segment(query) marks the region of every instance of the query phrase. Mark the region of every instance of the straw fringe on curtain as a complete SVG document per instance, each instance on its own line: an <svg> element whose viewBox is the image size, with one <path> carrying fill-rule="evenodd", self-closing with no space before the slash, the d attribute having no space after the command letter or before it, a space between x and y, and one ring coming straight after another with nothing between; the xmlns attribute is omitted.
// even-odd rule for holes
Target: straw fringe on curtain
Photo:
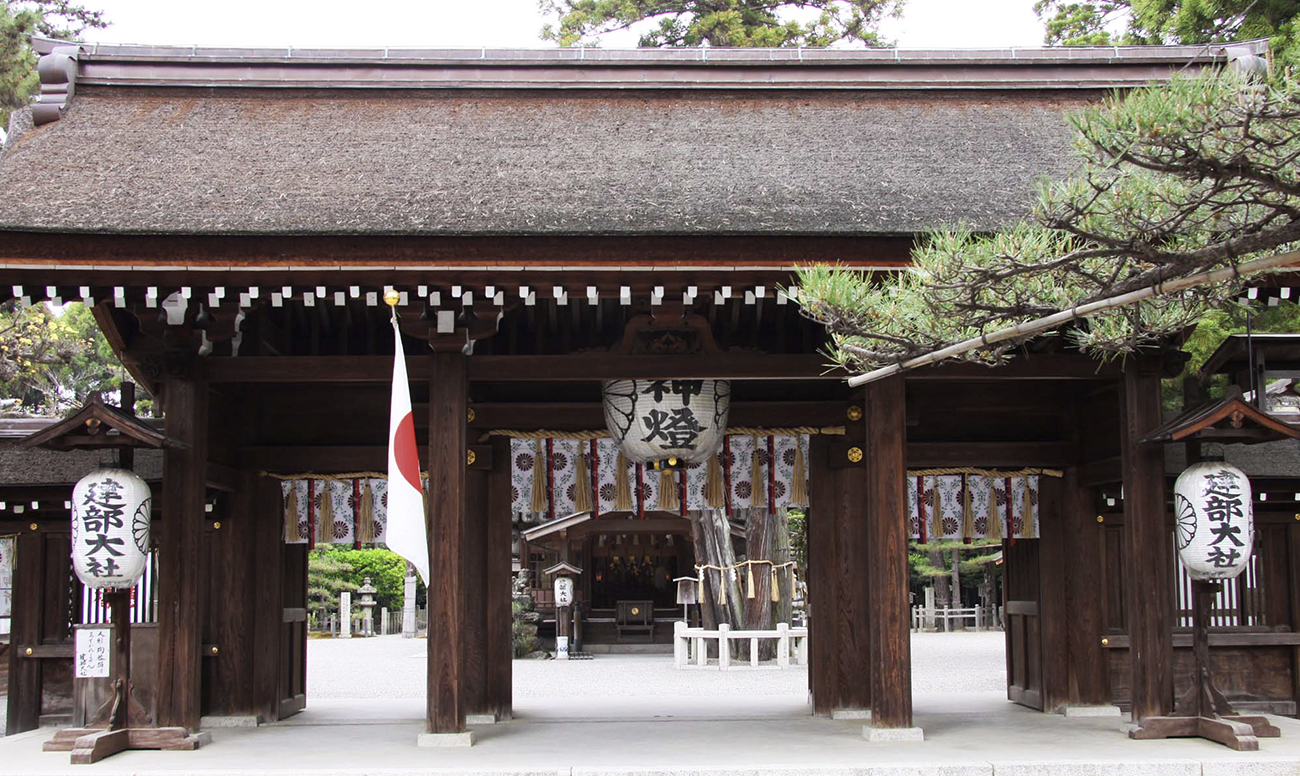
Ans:
<svg viewBox="0 0 1300 776"><path fill-rule="evenodd" d="M574 512L589 512L593 510L592 495L592 488L590 472L591 465L589 456L585 453L579 453L575 475L575 487Z"/></svg>
<svg viewBox="0 0 1300 776"><path fill-rule="evenodd" d="M627 475L627 471L629 463L625 454L620 450L617 457L615 491L615 511L631 511L635 509L630 479Z"/></svg>
<svg viewBox="0 0 1300 776"><path fill-rule="evenodd" d="M975 533L974 522L974 510L971 490L969 484L968 475L963 475L962 482L962 526L961 530L963 540L974 538Z"/></svg>
<svg viewBox="0 0 1300 776"><path fill-rule="evenodd" d="M665 469L660 472L660 478L658 490L658 508L663 511L675 512L680 508L679 488L671 470Z"/></svg>
<svg viewBox="0 0 1300 776"><path fill-rule="evenodd" d="M290 482L284 510L284 538L286 543L297 543L300 539L298 516L298 503L297 490L294 483Z"/></svg>
<svg viewBox="0 0 1300 776"><path fill-rule="evenodd" d="M1001 541L1003 537L1001 514L997 504L997 485L994 478L987 478L989 490L987 538L993 541Z"/></svg>
<svg viewBox="0 0 1300 776"><path fill-rule="evenodd" d="M534 450L532 488L530 507L533 512L542 513L549 511L549 503L546 484L547 480L547 462L544 447L544 441L539 438L534 442Z"/></svg>
<svg viewBox="0 0 1300 776"><path fill-rule="evenodd" d="M373 498L373 493L369 479L365 479L361 489L360 502L358 510L358 523L359 539L363 544L375 542L375 520Z"/></svg>
<svg viewBox="0 0 1300 776"><path fill-rule="evenodd" d="M707 465L704 494L706 504L712 508L725 508L725 486L720 456L714 455L709 457Z"/></svg>
<svg viewBox="0 0 1300 776"><path fill-rule="evenodd" d="M767 480L764 476L760 451L764 449L760 447L760 437L753 435L753 449L751 471L751 479L752 491L750 507L762 507L767 505Z"/></svg>
<svg viewBox="0 0 1300 776"><path fill-rule="evenodd" d="M805 505L809 503L807 484L806 466L801 437L795 437L795 456L793 465L792 480L790 486L790 504L795 505Z"/></svg>

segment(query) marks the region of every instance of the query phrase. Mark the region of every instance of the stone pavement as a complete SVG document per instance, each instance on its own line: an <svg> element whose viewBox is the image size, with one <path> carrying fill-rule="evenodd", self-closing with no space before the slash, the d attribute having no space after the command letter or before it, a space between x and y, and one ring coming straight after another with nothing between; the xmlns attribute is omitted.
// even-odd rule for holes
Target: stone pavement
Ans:
<svg viewBox="0 0 1300 776"><path fill-rule="evenodd" d="M902 776L1037 776L1044 774L1067 776L1300 776L1300 721L1276 717L1284 738L1262 741L1259 753L1239 753L1199 739L1141 742L1126 738L1127 722L1119 717L1069 718L1035 712L1005 701L1002 634L914 634L915 721L925 731L925 742L880 744L863 741L861 721L812 718L807 707L807 670L676 671L669 655L603 656L591 661L515 661L515 720L473 727L477 743L470 749L418 749L413 743L423 729L424 642L395 638L310 643L308 710L283 722L255 729L213 729L213 744L192 753L128 752L92 766L69 767L66 755L39 751L51 731L34 731L0 741L0 775L76 774L224 776L228 774L417 774L685 776Z"/></svg>
<svg viewBox="0 0 1300 776"><path fill-rule="evenodd" d="M710 697L797 694L807 691L807 668L795 666L787 671L766 670L754 671L676 670L671 655L597 655L594 659L581 661L515 660L513 664L515 698L702 696ZM308 641L308 700L336 698L424 698L426 662L425 641L390 637L366 639ZM1005 690L1004 636L1001 632L963 633L913 633L913 683L915 692Z"/></svg>

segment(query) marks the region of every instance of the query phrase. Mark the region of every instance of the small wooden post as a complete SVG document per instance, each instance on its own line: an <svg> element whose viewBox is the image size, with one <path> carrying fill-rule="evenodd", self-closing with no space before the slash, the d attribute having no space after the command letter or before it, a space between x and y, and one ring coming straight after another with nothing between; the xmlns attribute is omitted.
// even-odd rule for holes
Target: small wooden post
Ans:
<svg viewBox="0 0 1300 776"><path fill-rule="evenodd" d="M676 668L680 669L685 666L687 657L687 649L686 638L684 633L686 629L686 623L682 621L675 621L674 626L673 644L674 646L674 663Z"/></svg>
<svg viewBox="0 0 1300 776"><path fill-rule="evenodd" d="M726 623L721 623L718 627L719 636L718 643L719 665L719 670L728 670L730 666L730 656L729 637L730 625Z"/></svg>

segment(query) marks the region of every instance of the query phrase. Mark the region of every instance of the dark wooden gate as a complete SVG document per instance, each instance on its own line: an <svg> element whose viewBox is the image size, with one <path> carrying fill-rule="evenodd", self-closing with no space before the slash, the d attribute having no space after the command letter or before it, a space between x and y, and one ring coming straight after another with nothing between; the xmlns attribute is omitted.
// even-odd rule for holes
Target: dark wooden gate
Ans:
<svg viewBox="0 0 1300 776"><path fill-rule="evenodd" d="M288 544L284 546L283 607L280 665L279 719L283 719L302 711L306 705L307 588L307 546L303 544Z"/></svg>
<svg viewBox="0 0 1300 776"><path fill-rule="evenodd" d="M1008 693L1009 700L1038 710L1044 709L1043 692L1042 634L1040 614L1039 554L1037 540L1019 540L1004 544L1004 608Z"/></svg>

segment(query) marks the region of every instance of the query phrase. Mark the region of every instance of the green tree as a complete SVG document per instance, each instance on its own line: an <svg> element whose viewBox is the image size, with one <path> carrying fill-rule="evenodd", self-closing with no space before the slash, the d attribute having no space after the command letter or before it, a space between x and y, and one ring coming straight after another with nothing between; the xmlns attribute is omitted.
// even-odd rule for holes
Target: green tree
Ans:
<svg viewBox="0 0 1300 776"><path fill-rule="evenodd" d="M879 37L876 29L885 16L899 16L905 0L539 0L539 6L549 21L542 29L541 38L567 46L597 46L603 35L639 26L644 29L638 45L644 47L715 46L724 47L824 47L840 41L859 42L872 47L890 45Z"/></svg>
<svg viewBox="0 0 1300 776"><path fill-rule="evenodd" d="M92 10L69 0L0 0L0 128L8 127L8 116L11 111L26 104L38 86L35 67L37 57L30 47L29 38L34 34L65 40L77 40L86 29L107 27L102 12Z"/></svg>
<svg viewBox="0 0 1300 776"><path fill-rule="evenodd" d="M827 326L832 338L832 358L854 370L894 363L1084 304L1286 249L1300 240L1300 84L1288 76L1269 86L1228 68L1175 78L1168 85L1134 90L1073 115L1081 169L1064 180L1044 183L1030 217L993 234L979 234L960 226L935 231L912 254L913 270L877 281L838 267L812 266L799 269L802 312ZM1083 350L1103 358L1121 356L1166 342L1187 330L1240 291L1241 282L1231 280L1104 311L1074 324L1066 333ZM1029 337L1001 340L961 355L961 359L997 363Z"/></svg>
<svg viewBox="0 0 1300 776"><path fill-rule="evenodd" d="M56 415L78 405L97 393L111 400L120 387L123 368L95 323L92 312L80 303L71 303L57 313L45 304L24 306L15 300L0 305L0 398L9 400L6 412L30 415Z"/></svg>
<svg viewBox="0 0 1300 776"><path fill-rule="evenodd" d="M385 548L372 548L357 550L330 547L326 551L330 556L347 565L350 569L344 576L351 583L359 587L367 577L378 591L375 596L379 607L386 607L391 611L401 611L404 600L404 585L407 563L404 558ZM422 587L417 576L417 589ZM420 597L417 590L417 606Z"/></svg>
<svg viewBox="0 0 1300 776"><path fill-rule="evenodd" d="M1300 0L1094 0L1083 2L1068 0L1037 0L1033 8L1045 25L1045 41L1049 44L1077 45L1207 43L1267 38L1278 62L1288 66L1300 64Z"/></svg>
<svg viewBox="0 0 1300 776"><path fill-rule="evenodd" d="M321 547L310 550L308 558L308 610L315 619L317 627L323 626L325 617L338 612L340 592L355 592L358 586L350 581L351 566L339 558L337 552L331 547Z"/></svg>

